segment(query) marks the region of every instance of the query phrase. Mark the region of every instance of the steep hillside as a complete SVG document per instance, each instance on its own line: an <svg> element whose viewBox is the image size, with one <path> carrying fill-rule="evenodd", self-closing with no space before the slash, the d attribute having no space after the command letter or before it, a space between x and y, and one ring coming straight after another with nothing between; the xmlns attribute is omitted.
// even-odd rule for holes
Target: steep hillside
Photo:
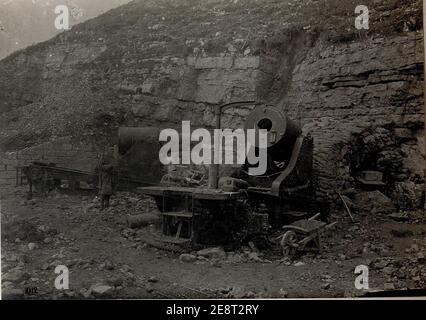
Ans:
<svg viewBox="0 0 426 320"><path fill-rule="evenodd" d="M340 42L363 41L369 37L400 32L405 28L419 28L420 20L420 1L370 1L371 21L371 31L362 33L354 28L354 11L357 1L250 1L136 1L74 28L47 42L17 53L0 63L0 94L3 129L17 130L31 137L31 141L48 137L75 133L75 121L90 126L96 124L96 110L100 109L107 112L110 106L115 111L122 111L124 116L131 110L131 104L121 97L124 91L137 89L146 79L148 74L162 72L168 59L176 71L160 81L157 98L174 98L191 102L190 98L164 93L181 80L179 73L184 72L178 60L188 57L260 55L278 57L290 53L297 59L303 57L303 48L292 39L294 34L315 39L319 34L323 39ZM123 122L122 117L115 117L116 121ZM286 70L286 80L292 70ZM314 44L305 42L302 46Z"/></svg>
<svg viewBox="0 0 426 320"><path fill-rule="evenodd" d="M213 117L212 106L223 102L252 99L264 100L278 105L312 131L315 139L316 167L320 175L320 184L326 193L336 187L345 188L351 183L349 154L340 150L349 144L354 135L373 125L385 126L393 132L394 128L407 128L413 137L410 143L419 155L421 148L423 85L422 65L421 0L363 1L370 8L370 31L355 30L355 9L359 1L347 0L290 1L276 0L213 0L147 1L137 0L84 23L46 42L16 53L0 62L0 148L4 151L14 151L66 137L73 141L90 145L112 144L118 125L143 125L174 126L183 120L191 120L195 126L211 126ZM242 123L247 111L227 114L225 124L234 127ZM413 168L408 175L418 183L423 179Z"/></svg>

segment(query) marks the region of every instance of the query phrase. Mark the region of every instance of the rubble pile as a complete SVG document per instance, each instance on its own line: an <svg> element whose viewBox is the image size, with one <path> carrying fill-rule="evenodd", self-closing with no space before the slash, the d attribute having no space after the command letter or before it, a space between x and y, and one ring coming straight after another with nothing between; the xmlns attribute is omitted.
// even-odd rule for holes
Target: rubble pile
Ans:
<svg viewBox="0 0 426 320"><path fill-rule="evenodd" d="M24 219L18 219L12 214L2 212L2 218L4 222L2 228L2 289L3 297L10 299L21 298L25 296L32 297L25 288L37 288L37 292L32 293L36 297L47 296L51 298L110 298L120 294L124 286L138 286L145 289L149 282L148 277L136 277L133 273L133 269L123 262L116 262L104 257L94 257L83 253L81 248L88 239L79 239L78 234L69 233L67 227L65 233L43 223L43 216ZM76 196L71 196L64 194L53 194L45 198L36 198L21 201L21 207L32 212L47 212L46 215L62 220L67 219L72 224L81 225L81 231L87 231L91 233L98 233L97 239L102 242L109 243L110 233L122 231L122 235L125 239L127 227L126 218L132 215L152 214L156 207L150 199L138 198L137 194L126 192L118 192L112 200L109 208L101 212L99 197L83 196L77 196L79 202L75 202ZM104 275L99 283L90 282L83 284L83 288L77 290L73 289L62 292L55 290L50 279L54 273L56 266L65 265L71 272L76 271L99 272ZM42 259L34 263L37 256ZM138 239L131 238L132 243Z"/></svg>
<svg viewBox="0 0 426 320"><path fill-rule="evenodd" d="M180 165L169 165L167 168L167 174L164 175L161 180L161 184L167 186L195 187L202 187L207 185L208 179L208 169L204 166L198 166L192 165L188 166Z"/></svg>
<svg viewBox="0 0 426 320"><path fill-rule="evenodd" d="M179 260L184 263L191 263L202 264L209 263L213 265L230 264L238 264L250 262L265 263L271 263L271 261L265 258L265 254L255 249L254 250L248 247L243 247L237 251L233 251L225 252L222 247L213 247L200 250L196 252L186 253L180 255Z"/></svg>
<svg viewBox="0 0 426 320"><path fill-rule="evenodd" d="M426 252L426 248L420 246L416 244L412 245L404 251L411 256L406 257L380 257L371 262L371 268L384 276L386 280L383 286L383 290L396 290L394 289L402 290L418 288L424 288L426 284L426 261L425 256Z"/></svg>
<svg viewBox="0 0 426 320"><path fill-rule="evenodd" d="M157 208L155 202L151 199L147 197L144 197L139 194L130 192L117 192L111 199L110 203L110 207L106 209L106 213L114 214L115 213L120 213L130 215L135 215L139 214L156 212ZM83 203L85 211L95 210L96 211L101 208L100 198L96 196L91 199L87 198Z"/></svg>
<svg viewBox="0 0 426 320"><path fill-rule="evenodd" d="M231 281L225 287L223 281L202 284L200 288L194 285L188 289L180 286L178 279L181 270L191 270L191 276L200 270L223 273L255 269L262 278L265 271L270 269L275 275L278 270L292 282L311 283L316 294L335 294L344 283L353 283L353 265L364 264L369 266L374 280L371 284L371 290L420 288L426 284L424 234L420 228L425 222L424 217L411 215L409 221L395 222L384 212L378 210L375 214L357 216L357 222L352 222L349 217L334 213L330 219L339 221L337 228L333 233L323 235L323 252L301 252L293 256L283 257L278 248L259 251L251 242L237 250L227 251L221 247L210 247L182 254L159 250L148 245L140 237L139 228L130 228L127 222L128 216L149 215L155 214L156 207L154 202L129 192L119 192L113 198L111 208L101 211L98 198L91 196L53 195L49 198L37 198L17 202L21 209L33 214L26 219L16 219L9 210L4 210L2 217L4 222L2 259L3 285L3 295L9 298L36 297L52 297L62 299L132 297L144 295L163 297L190 296L188 291L197 296L230 298L277 297L295 297L295 291L288 285L278 285L272 290L263 290L264 282L259 286L247 286ZM59 265L66 265L72 274L79 274L79 282L64 292L56 291L52 285L54 270ZM40 292L36 295L29 295L25 290L36 286ZM136 255L127 261L122 257L130 254ZM147 271L147 266L155 266L153 270ZM142 268L138 265L143 262L148 264ZM320 275L313 272L321 269ZM155 274L157 268L163 270ZM133 292L144 292L137 295Z"/></svg>

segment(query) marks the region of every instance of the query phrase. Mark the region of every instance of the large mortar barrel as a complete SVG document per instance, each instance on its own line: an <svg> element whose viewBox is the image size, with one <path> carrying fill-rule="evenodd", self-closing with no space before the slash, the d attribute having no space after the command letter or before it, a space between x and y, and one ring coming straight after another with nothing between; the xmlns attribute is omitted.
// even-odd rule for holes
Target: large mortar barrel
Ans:
<svg viewBox="0 0 426 320"><path fill-rule="evenodd" d="M118 132L119 146L119 153L123 155L134 145L138 143L154 144L159 146L159 136L160 130L156 127L121 127Z"/></svg>
<svg viewBox="0 0 426 320"><path fill-rule="evenodd" d="M283 112L275 107L266 105L260 105L255 108L248 117L245 123L245 129L256 129L256 134L255 147L259 147L258 132L259 129L263 129L267 131L267 141L268 155L272 156L274 160L278 161L287 158L292 151L296 138L300 136L301 132L301 128Z"/></svg>
<svg viewBox="0 0 426 320"><path fill-rule="evenodd" d="M160 129L156 127L124 127L119 128L118 137L118 150L121 157L121 163L122 169L128 177L140 181L155 183L159 182L163 174L163 169L159 160L159 154L160 146L159 137Z"/></svg>

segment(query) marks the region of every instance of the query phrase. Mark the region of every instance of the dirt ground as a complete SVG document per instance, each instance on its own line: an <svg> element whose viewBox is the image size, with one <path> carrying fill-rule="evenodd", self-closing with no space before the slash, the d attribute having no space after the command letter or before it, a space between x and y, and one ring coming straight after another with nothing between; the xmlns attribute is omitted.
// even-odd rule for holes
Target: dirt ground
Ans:
<svg viewBox="0 0 426 320"><path fill-rule="evenodd" d="M127 227L126 217L130 214L156 212L155 206L151 200L129 193L118 193L112 200L112 207L102 213L99 209L99 203L93 194L52 194L45 198L36 197L26 201L26 192L20 189L15 198L1 201L2 243L2 289L3 299L15 299L148 298L255 298L338 297L361 296L367 291L355 289L354 283L357 276L354 272L357 265L367 265L369 270L369 291L426 288L425 247L426 226L423 212L412 212L408 222L396 222L385 214L357 213L354 223L343 210L332 215L330 220L339 222L337 227L323 238L323 253L300 253L291 258L280 258L276 247L262 252L248 246L219 258L206 259L192 252L194 261L182 262L179 253L168 252L151 247L143 242L138 235L139 231ZM55 267L64 264L69 270L69 290L57 290L54 284L56 276Z"/></svg>

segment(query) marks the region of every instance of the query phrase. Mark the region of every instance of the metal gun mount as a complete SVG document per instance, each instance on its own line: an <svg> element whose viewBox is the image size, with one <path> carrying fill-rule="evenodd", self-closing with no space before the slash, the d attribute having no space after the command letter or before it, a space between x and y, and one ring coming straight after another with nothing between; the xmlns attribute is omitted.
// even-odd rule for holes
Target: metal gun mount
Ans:
<svg viewBox="0 0 426 320"><path fill-rule="evenodd" d="M313 139L308 135L303 135L301 128L282 111L273 106L261 105L256 107L248 117L245 124L245 129L263 129L267 131L267 169L266 174L259 176L247 176L247 170L243 170L244 174L239 177L250 182L255 186L260 186L264 189L257 189L278 197L292 194L296 192L308 192L312 182L313 150ZM242 169L247 169L251 166L246 162ZM258 148L258 141L256 141L256 148Z"/></svg>
<svg viewBox="0 0 426 320"><path fill-rule="evenodd" d="M154 198L161 213L162 221L160 228L146 230L144 238L148 243L168 249L175 246L222 245L232 244L237 246L248 237L267 236L272 229L276 229L289 222L314 215L319 211L328 213L328 204L314 200L314 190L312 178L313 154L313 139L308 135L303 134L301 128L282 111L273 106L247 101L223 105L216 109L216 128L220 128L221 114L224 109L243 105L256 105L244 124L246 129L267 129L267 172L260 176L252 176L247 173L251 165L247 162L229 177L222 177L218 183L218 165L212 165L209 174L209 188L197 188L160 186L140 188L141 192ZM257 143L254 148L260 148Z"/></svg>

